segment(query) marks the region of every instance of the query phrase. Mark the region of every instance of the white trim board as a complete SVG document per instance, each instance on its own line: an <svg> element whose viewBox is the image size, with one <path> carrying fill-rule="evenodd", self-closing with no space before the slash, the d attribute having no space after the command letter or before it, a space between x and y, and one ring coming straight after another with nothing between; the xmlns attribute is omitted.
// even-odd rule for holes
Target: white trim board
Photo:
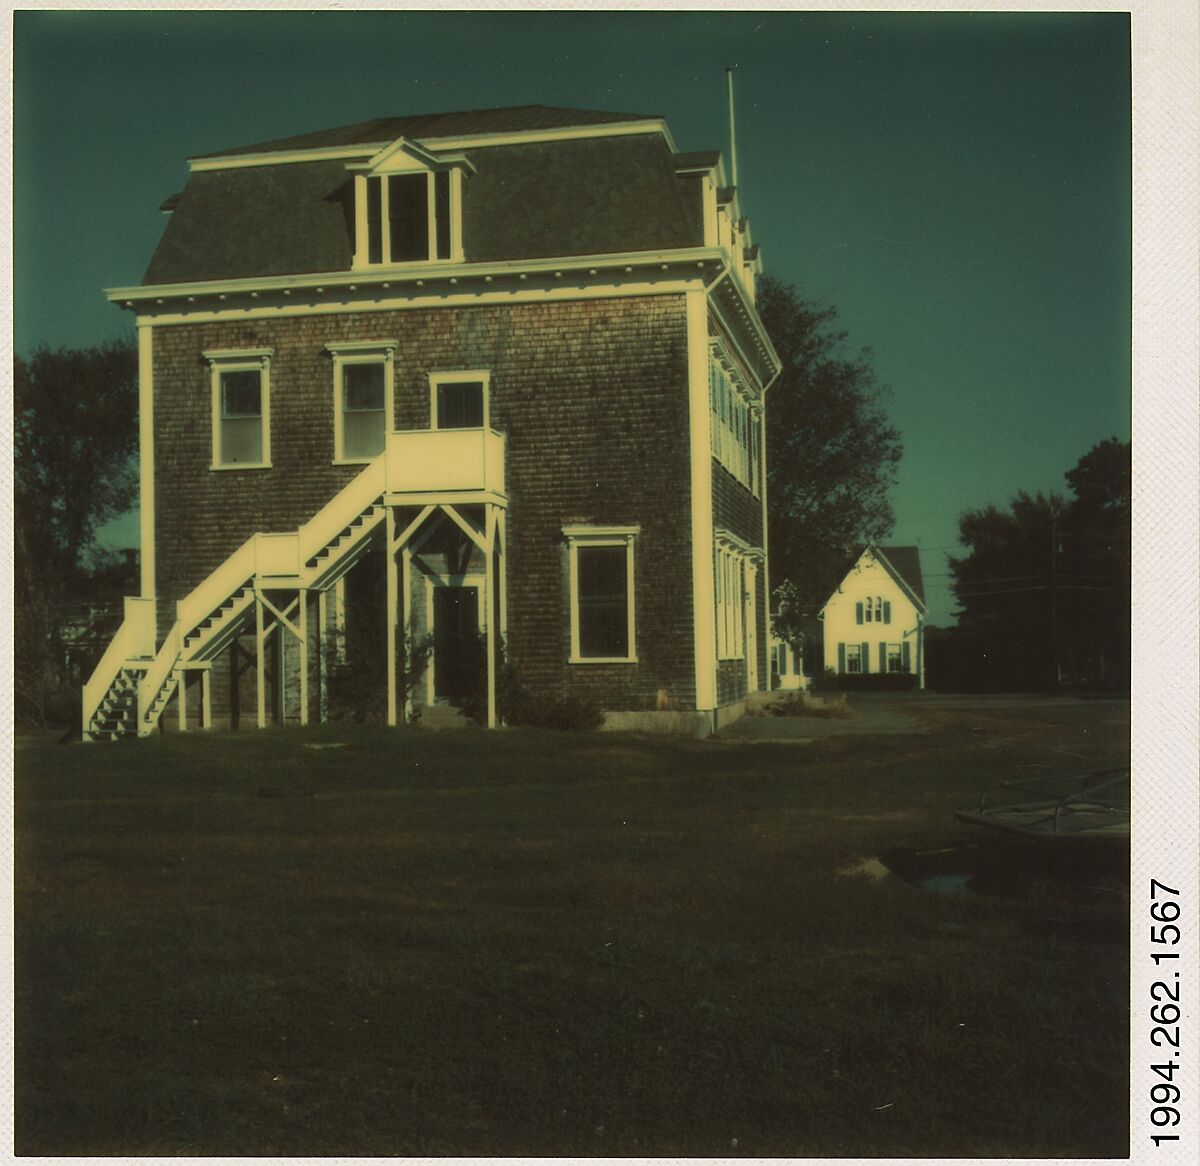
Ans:
<svg viewBox="0 0 1200 1166"><path fill-rule="evenodd" d="M398 141L403 140L433 153L448 149L456 150L606 137L633 136L657 133L662 135L673 154L679 152L669 128L662 118L583 126L568 126L551 129L512 131L441 137L395 138L349 146L284 149L254 153L222 155L188 159L189 171L196 172L334 160L371 159Z"/></svg>

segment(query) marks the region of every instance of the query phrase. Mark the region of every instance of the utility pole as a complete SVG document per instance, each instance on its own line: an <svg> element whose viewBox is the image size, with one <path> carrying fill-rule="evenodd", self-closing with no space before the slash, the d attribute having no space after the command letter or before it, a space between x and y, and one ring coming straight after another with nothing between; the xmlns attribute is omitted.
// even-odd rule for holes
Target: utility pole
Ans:
<svg viewBox="0 0 1200 1166"><path fill-rule="evenodd" d="M1057 530L1057 512L1052 510L1051 519L1050 567L1049 576L1050 642L1052 671L1055 687L1061 683L1061 671L1059 663L1057 617L1057 603L1056 590L1057 570L1056 566L1058 549Z"/></svg>

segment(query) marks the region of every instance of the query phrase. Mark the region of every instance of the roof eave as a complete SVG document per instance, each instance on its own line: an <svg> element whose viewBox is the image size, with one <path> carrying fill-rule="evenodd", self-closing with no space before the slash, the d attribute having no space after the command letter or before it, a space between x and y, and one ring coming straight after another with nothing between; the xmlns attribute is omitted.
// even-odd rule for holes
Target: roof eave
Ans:
<svg viewBox="0 0 1200 1166"><path fill-rule="evenodd" d="M896 583L919 610L923 614L927 612L927 607L923 599L919 596L878 545L871 543L864 550L864 555L869 551L873 553Z"/></svg>
<svg viewBox="0 0 1200 1166"><path fill-rule="evenodd" d="M450 149L460 150L583 138L635 136L653 133L661 134L672 154L679 151L664 118L649 118L645 120L558 127L547 129L501 131L463 135L409 137L408 141L434 153ZM197 156L188 159L189 171L196 172L322 161L370 158L389 147L396 139L389 139L349 145L272 150L259 153Z"/></svg>
<svg viewBox="0 0 1200 1166"><path fill-rule="evenodd" d="M128 308L140 303L170 300L221 300L267 292L322 291L326 288L388 287L410 285L473 285L540 275L558 279L568 274L621 275L692 271L709 274L726 261L724 252L716 248L686 248L680 249L481 263L407 265L356 270L145 285L104 289L107 300Z"/></svg>

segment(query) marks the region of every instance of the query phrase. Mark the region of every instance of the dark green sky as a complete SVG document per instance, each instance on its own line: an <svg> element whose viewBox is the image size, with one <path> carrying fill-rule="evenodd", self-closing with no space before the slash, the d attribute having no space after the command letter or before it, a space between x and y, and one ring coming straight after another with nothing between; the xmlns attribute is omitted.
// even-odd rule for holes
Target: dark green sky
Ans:
<svg viewBox="0 0 1200 1166"><path fill-rule="evenodd" d="M892 542L920 544L934 623L951 612L943 551L954 548L961 509L1007 501L1017 490L1066 489L1061 476L1099 439L1130 435L1130 129L1129 20L1126 14L580 13L22 13L15 14L15 345L23 353L37 343L84 345L122 332L132 319L105 302L101 288L139 282L162 227L159 202L184 184L186 156L384 115L537 103L663 114L682 149L727 148L724 67L736 64L738 153L743 202L769 272L797 285L807 297L836 304L853 347L869 346L904 442Z"/></svg>

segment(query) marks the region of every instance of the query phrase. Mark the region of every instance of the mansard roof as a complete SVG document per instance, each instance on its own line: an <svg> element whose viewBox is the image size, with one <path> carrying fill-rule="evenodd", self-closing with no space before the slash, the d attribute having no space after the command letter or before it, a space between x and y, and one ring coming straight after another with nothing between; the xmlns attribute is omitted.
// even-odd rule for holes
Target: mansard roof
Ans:
<svg viewBox="0 0 1200 1166"><path fill-rule="evenodd" d="M465 261L482 263L660 250L703 246L703 222L684 198L669 137L656 127L642 132L629 124L646 120L643 116L529 106L516 109L382 119L212 155L218 159L331 146L363 146L364 156L384 142L411 136L431 145L435 136L512 131L516 137L470 145L465 152L473 171L464 185L462 219ZM282 164L244 160L195 166L174 207L142 284L155 285L344 271L352 265L354 214L352 179L345 157L302 158ZM590 125L592 134L522 140L519 131Z"/></svg>
<svg viewBox="0 0 1200 1166"><path fill-rule="evenodd" d="M337 147L365 146L388 143L400 137L430 139L471 135L535 131L644 121L661 120L661 115L622 113L536 105L517 107L386 117L196 156L200 158L234 157L239 155Z"/></svg>

